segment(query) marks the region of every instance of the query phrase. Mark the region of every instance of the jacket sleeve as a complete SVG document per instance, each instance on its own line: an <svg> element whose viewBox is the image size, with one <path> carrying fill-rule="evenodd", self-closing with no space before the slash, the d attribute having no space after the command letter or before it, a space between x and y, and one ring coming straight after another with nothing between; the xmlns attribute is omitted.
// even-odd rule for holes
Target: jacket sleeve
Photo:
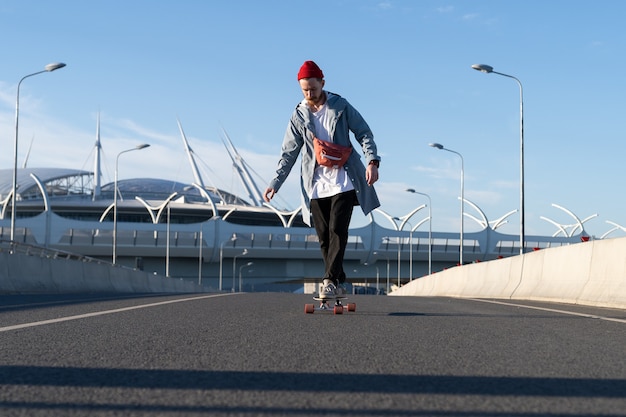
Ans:
<svg viewBox="0 0 626 417"><path fill-rule="evenodd" d="M366 165L370 163L372 160L376 160L380 161L380 157L377 153L377 147L374 141L373 134L367 123L361 115L352 105L348 103L346 108L348 125L349 130L352 131L357 141L361 146L366 161Z"/></svg>
<svg viewBox="0 0 626 417"><path fill-rule="evenodd" d="M290 121L284 136L281 152L281 156L279 160L275 178L270 182L269 187L275 189L273 190L278 191L287 178L297 160L304 142L302 135L293 116Z"/></svg>

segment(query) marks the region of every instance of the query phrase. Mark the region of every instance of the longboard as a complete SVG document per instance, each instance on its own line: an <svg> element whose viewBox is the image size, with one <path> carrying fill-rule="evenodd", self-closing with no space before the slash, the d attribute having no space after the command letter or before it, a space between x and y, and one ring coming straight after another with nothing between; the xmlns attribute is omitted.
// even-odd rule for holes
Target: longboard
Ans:
<svg viewBox="0 0 626 417"><path fill-rule="evenodd" d="M346 299L345 297L337 298L325 298L313 297L314 300L320 301L320 305L316 308L315 304L305 304L305 314L312 314L316 311L333 311L334 314L343 314L344 310L352 312L356 312L356 303L347 303L345 306L341 301ZM336 301L332 307L329 305L329 301L334 301L332 300Z"/></svg>

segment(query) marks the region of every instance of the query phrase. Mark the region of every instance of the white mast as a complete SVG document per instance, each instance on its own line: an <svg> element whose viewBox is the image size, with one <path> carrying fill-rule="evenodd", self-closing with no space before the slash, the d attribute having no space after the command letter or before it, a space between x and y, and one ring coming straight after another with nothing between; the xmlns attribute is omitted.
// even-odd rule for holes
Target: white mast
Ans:
<svg viewBox="0 0 626 417"><path fill-rule="evenodd" d="M32 136L31 141L29 146L28 151L24 160L22 168L25 169L27 166L27 164L34 140L34 134L33 137Z"/></svg>
<svg viewBox="0 0 626 417"><path fill-rule="evenodd" d="M187 153L196 183L198 185L204 190L205 186L194 158L193 155L193 151L190 146L185 135L181 124L179 120L177 119L178 126L183 140L186 152Z"/></svg>
<svg viewBox="0 0 626 417"><path fill-rule="evenodd" d="M92 200L94 201L100 197L101 193L101 153L100 130L100 113L98 113L97 126L96 140L95 149L94 176L94 190Z"/></svg>
<svg viewBox="0 0 626 417"><path fill-rule="evenodd" d="M224 144L236 170L254 205L259 206L263 206L263 198L260 190L252 178L248 169L247 163L245 161L237 151L225 130L222 129L225 137L228 142L228 144L223 140Z"/></svg>

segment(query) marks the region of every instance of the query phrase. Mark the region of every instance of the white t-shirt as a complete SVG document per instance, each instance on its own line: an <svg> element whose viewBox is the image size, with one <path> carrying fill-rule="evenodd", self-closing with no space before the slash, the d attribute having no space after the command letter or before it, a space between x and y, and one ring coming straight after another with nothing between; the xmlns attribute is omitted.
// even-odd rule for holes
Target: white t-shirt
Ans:
<svg viewBox="0 0 626 417"><path fill-rule="evenodd" d="M313 180L313 187L311 199L324 198L329 197L354 189L353 185L343 167L337 168L321 166L318 165L315 169ZM328 141L330 141L330 121L327 115L327 106L325 103L320 110L312 113L314 117L313 120L315 126L318 139Z"/></svg>

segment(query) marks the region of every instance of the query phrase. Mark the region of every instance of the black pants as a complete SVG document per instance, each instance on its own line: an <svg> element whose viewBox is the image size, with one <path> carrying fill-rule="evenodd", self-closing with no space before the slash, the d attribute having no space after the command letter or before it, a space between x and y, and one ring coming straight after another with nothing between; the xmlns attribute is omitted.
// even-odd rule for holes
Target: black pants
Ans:
<svg viewBox="0 0 626 417"><path fill-rule="evenodd" d="M318 237L325 267L324 279L331 279L335 285L342 284L346 281L346 275L343 269L343 261L348 239L348 231L351 218L356 199L356 192L353 190L330 197L311 200L310 205L312 218Z"/></svg>

